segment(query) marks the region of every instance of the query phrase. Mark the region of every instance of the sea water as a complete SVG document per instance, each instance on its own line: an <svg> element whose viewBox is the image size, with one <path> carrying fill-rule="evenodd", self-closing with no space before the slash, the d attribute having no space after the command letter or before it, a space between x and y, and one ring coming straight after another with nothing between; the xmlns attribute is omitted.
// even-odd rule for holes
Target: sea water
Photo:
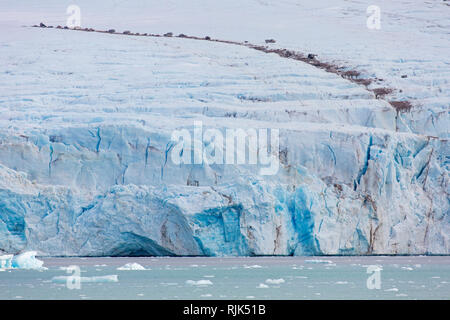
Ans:
<svg viewBox="0 0 450 320"><path fill-rule="evenodd" d="M406 256L396 257L374 256L341 257L231 257L227 258L211 257L140 257L64 258L42 258L46 270L3 269L0 273L0 299L450 299L450 256Z"/></svg>

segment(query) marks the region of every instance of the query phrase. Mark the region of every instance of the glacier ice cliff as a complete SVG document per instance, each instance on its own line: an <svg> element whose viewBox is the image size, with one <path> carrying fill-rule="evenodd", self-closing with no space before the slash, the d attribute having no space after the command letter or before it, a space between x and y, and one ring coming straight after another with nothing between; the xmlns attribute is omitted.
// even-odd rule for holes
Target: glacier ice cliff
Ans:
<svg viewBox="0 0 450 320"><path fill-rule="evenodd" d="M172 38L150 39L65 31L12 28L1 42L0 60L7 62L7 70L0 74L0 252L13 254L33 250L44 256L230 255L425 254L450 254L449 176L449 87L445 75L436 82L432 97L427 96L422 106L400 113L362 87L309 65L235 46ZM175 164L170 160L173 130L193 130L194 121L202 121L205 128L231 129L266 128L278 129L280 134L279 169L276 175L261 176L259 165ZM421 68L420 61L410 68Z"/></svg>
<svg viewBox="0 0 450 320"><path fill-rule="evenodd" d="M283 130L280 149L287 150L278 175L261 177L252 166L214 165L173 165L166 161L166 150L169 137L162 138L161 134L132 127L102 127L103 136L100 145L69 141L74 137L92 138L90 127L60 133L61 141L56 143L39 136L40 146L31 141L14 142L11 136L9 145L0 144L1 155L8 155L0 161L14 169L0 165L0 246L6 253L32 249L48 255L255 255L387 254L448 253L449 233L447 162L441 155L448 149L444 141L408 134L377 132L334 132L321 128L311 132ZM152 141L152 156L148 156L148 140ZM188 179L198 181L195 186L187 184ZM117 135L112 141L108 137L108 133Z"/></svg>

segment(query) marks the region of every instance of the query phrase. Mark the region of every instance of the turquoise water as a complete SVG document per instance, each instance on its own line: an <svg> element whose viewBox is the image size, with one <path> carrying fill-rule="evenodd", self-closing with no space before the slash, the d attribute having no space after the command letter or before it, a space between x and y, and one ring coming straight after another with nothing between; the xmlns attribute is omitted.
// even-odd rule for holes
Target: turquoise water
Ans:
<svg viewBox="0 0 450 320"><path fill-rule="evenodd" d="M148 257L144 258L43 258L46 271L26 270L7 270L0 272L0 299L450 299L450 257L378 257L269 257L209 258ZM69 289L65 281L58 281L53 277L70 276L64 268L72 265L79 266L82 277L100 277L117 275L116 282L88 282L81 281L79 289ZM379 265L379 289L367 289L367 279L374 274L366 272L369 265ZM142 265L147 270L117 270L117 268L132 262ZM111 281L116 277L110 277L101 279Z"/></svg>

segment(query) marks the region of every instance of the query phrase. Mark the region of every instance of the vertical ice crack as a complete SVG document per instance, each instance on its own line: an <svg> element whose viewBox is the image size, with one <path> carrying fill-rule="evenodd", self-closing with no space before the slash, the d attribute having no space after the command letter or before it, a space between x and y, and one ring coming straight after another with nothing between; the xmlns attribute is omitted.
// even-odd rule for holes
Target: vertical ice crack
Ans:
<svg viewBox="0 0 450 320"><path fill-rule="evenodd" d="M161 167L161 180L163 179L164 171L164 169L167 163L168 157L168 155L171 150L174 146L174 144L173 142L169 142L168 144L167 142L165 153L165 158L164 163Z"/></svg>
<svg viewBox="0 0 450 320"><path fill-rule="evenodd" d="M53 151L53 147L50 143L50 151L49 155L48 172L50 178L51 176L51 172L53 159L53 155L54 149Z"/></svg>
<svg viewBox="0 0 450 320"><path fill-rule="evenodd" d="M100 127L98 127L97 130L97 138L98 138L96 146L96 151L98 154L100 145L102 139L101 136L100 131Z"/></svg>
<svg viewBox="0 0 450 320"><path fill-rule="evenodd" d="M362 176L364 176L365 175L367 171L370 158L370 151L371 147L373 144L373 140L372 136L370 136L365 159L364 163L359 172L356 181L357 183L354 184L354 192L360 183Z"/></svg>
<svg viewBox="0 0 450 320"><path fill-rule="evenodd" d="M125 178L126 172L128 168L128 164L126 164L123 171L122 176L122 185L126 184L125 183Z"/></svg>
<svg viewBox="0 0 450 320"><path fill-rule="evenodd" d="M148 138L147 141L147 143L145 151L145 166L147 166L148 162L149 153L150 145L150 138Z"/></svg>

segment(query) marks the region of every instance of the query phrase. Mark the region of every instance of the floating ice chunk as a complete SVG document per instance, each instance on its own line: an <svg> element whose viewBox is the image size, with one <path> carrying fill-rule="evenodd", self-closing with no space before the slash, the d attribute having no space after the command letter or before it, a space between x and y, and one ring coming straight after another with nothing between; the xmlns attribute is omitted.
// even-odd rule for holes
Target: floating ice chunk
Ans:
<svg viewBox="0 0 450 320"><path fill-rule="evenodd" d="M393 288L389 289L385 290L385 291L390 292L398 292L398 288Z"/></svg>
<svg viewBox="0 0 450 320"><path fill-rule="evenodd" d="M212 297L212 294L202 294L201 297Z"/></svg>
<svg viewBox="0 0 450 320"><path fill-rule="evenodd" d="M8 269L12 268L12 262L13 256L12 254L10 255L1 255L0 258L0 269Z"/></svg>
<svg viewBox="0 0 450 320"><path fill-rule="evenodd" d="M37 251L29 251L21 254L17 255L12 258L12 268L25 269L46 270L47 270L47 268L43 266L44 262L36 258Z"/></svg>
<svg viewBox="0 0 450 320"><path fill-rule="evenodd" d="M266 279L266 281L265 282L269 284L280 284L285 282L285 280L281 278L279 279Z"/></svg>
<svg viewBox="0 0 450 320"><path fill-rule="evenodd" d="M106 275L104 276L85 277L84 277L85 279L84 280L82 276L82 282L86 282L103 283L114 282L118 282L118 275Z"/></svg>
<svg viewBox="0 0 450 320"><path fill-rule="evenodd" d="M187 279L186 284L196 286L202 286L213 285L213 283L209 280L200 280L196 281L192 280L188 280Z"/></svg>
<svg viewBox="0 0 450 320"><path fill-rule="evenodd" d="M402 269L411 271L414 270L413 268L409 267L402 267Z"/></svg>
<svg viewBox="0 0 450 320"><path fill-rule="evenodd" d="M334 284L342 285L343 284L348 284L348 282L346 281L338 281Z"/></svg>
<svg viewBox="0 0 450 320"><path fill-rule="evenodd" d="M81 282L86 283L101 283L118 282L118 275L104 275L106 276L101 276L85 277L81 277Z"/></svg>
<svg viewBox="0 0 450 320"><path fill-rule="evenodd" d="M269 288L269 286L265 284L261 283L256 287L259 288Z"/></svg>
<svg viewBox="0 0 450 320"><path fill-rule="evenodd" d="M398 294L395 295L398 297L406 297L409 295L402 293Z"/></svg>
<svg viewBox="0 0 450 320"><path fill-rule="evenodd" d="M121 271L125 270L129 271L130 270L147 270L146 268L141 265L137 263L128 263L123 266L116 269Z"/></svg>
<svg viewBox="0 0 450 320"><path fill-rule="evenodd" d="M381 271L383 270L383 266L381 265L362 265L360 266L364 268L368 268L370 267L373 271L378 270L376 271ZM395 279L390 279L388 280L392 281Z"/></svg>
<svg viewBox="0 0 450 320"><path fill-rule="evenodd" d="M261 268L263 267L259 265L249 265L251 266L244 265L244 268L248 269Z"/></svg>
<svg viewBox="0 0 450 320"><path fill-rule="evenodd" d="M256 297L254 296L246 296L246 299L253 299Z"/></svg>
<svg viewBox="0 0 450 320"><path fill-rule="evenodd" d="M166 286L175 286L179 284L174 282L165 283L167 282L162 282L161 285Z"/></svg>
<svg viewBox="0 0 450 320"><path fill-rule="evenodd" d="M309 260L305 260L305 263L309 263L322 264L332 264L333 262L329 260L317 259L311 259Z"/></svg>
<svg viewBox="0 0 450 320"><path fill-rule="evenodd" d="M118 282L118 276L116 275L106 275L104 276L83 277L80 277L80 282L85 283L105 283ZM52 282L57 283L62 283L66 285L67 281L72 281L74 277L75 276L56 276L52 278Z"/></svg>
<svg viewBox="0 0 450 320"><path fill-rule="evenodd" d="M74 277L64 276L56 276L51 279L51 280L53 283L57 283L66 284L67 282L72 280L73 278Z"/></svg>

